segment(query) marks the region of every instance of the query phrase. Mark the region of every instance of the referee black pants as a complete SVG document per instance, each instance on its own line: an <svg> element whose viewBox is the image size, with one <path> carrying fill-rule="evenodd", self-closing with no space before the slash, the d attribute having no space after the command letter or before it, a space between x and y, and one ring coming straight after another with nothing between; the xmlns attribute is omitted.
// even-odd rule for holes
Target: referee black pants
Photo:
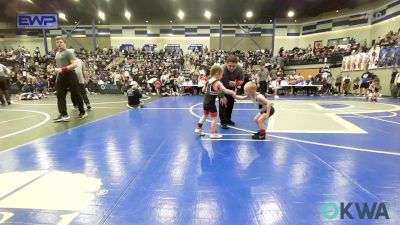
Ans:
<svg viewBox="0 0 400 225"><path fill-rule="evenodd" d="M230 120L231 121L232 112L234 104L234 98L230 95L225 95L225 96L227 99L227 105L226 107L220 104L219 105L219 114L221 125L223 124L227 124Z"/></svg>
<svg viewBox="0 0 400 225"><path fill-rule="evenodd" d="M60 114L63 115L68 115L67 111L66 98L68 88L71 94L71 98L76 100L77 105L81 114L85 113L85 112L82 99L80 96L79 87L79 82L76 74L75 71L69 71L67 72L62 72L57 75L56 83L57 101L58 109Z"/></svg>

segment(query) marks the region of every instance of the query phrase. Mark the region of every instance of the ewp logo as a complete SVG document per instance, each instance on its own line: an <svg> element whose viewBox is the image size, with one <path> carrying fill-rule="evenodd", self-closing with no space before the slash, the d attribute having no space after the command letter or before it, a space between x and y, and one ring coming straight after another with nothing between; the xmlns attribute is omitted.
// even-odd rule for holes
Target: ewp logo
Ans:
<svg viewBox="0 0 400 225"><path fill-rule="evenodd" d="M20 29L57 29L58 25L58 18L57 14L25 14L23 15L18 15L17 22L17 28Z"/></svg>
<svg viewBox="0 0 400 225"><path fill-rule="evenodd" d="M323 204L321 214L323 218L330 220L337 219L340 212L340 219L345 219L346 217L349 219L354 219L354 215L358 216L359 219L380 219L381 216L386 219L390 219L389 215L387 211L385 203L379 203L375 202L371 205L367 203L361 203L363 204L357 202L353 203L352 202L348 203L340 203L340 208L337 203L330 202ZM355 212L351 210L353 204L355 207Z"/></svg>

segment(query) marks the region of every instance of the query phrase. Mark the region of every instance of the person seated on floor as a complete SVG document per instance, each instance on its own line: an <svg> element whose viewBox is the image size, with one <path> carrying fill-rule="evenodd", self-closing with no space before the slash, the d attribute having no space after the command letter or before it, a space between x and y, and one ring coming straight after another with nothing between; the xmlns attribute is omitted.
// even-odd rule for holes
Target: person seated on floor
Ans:
<svg viewBox="0 0 400 225"><path fill-rule="evenodd" d="M45 85L45 81L43 80L39 80L36 84L36 90L38 93L38 95L42 98L46 98L46 95L44 93Z"/></svg>
<svg viewBox="0 0 400 225"><path fill-rule="evenodd" d="M351 87L351 78L348 73L347 75L346 73L345 77L342 78L342 85L341 83L342 87L341 89L342 91L342 95L344 96L349 94Z"/></svg>
<svg viewBox="0 0 400 225"><path fill-rule="evenodd" d="M160 80L158 78L154 83L154 85L157 95L160 95L161 91L161 87L162 85Z"/></svg>
<svg viewBox="0 0 400 225"><path fill-rule="evenodd" d="M179 87L178 82L175 78L175 80L173 80L171 85L170 88L171 93L169 94L172 96L179 96Z"/></svg>
<svg viewBox="0 0 400 225"><path fill-rule="evenodd" d="M368 94L366 98L367 101L376 102L377 102L377 99L380 95L380 90L379 79L374 79L369 86L368 90Z"/></svg>
<svg viewBox="0 0 400 225"><path fill-rule="evenodd" d="M144 104L141 100L140 102L140 98L142 98L141 89L138 84L138 83L134 81L132 82L131 83L131 88L127 90L128 102L127 107L132 109L133 108L139 108L143 106Z"/></svg>
<svg viewBox="0 0 400 225"><path fill-rule="evenodd" d="M185 78L185 80L182 85L184 90L184 94L187 95L191 95L193 92L193 85L192 81L188 78Z"/></svg>
<svg viewBox="0 0 400 225"><path fill-rule="evenodd" d="M37 100L43 98L43 97L35 93L35 88L33 84L25 82L22 88L22 94L21 92L18 96L17 94L16 97L18 100Z"/></svg>
<svg viewBox="0 0 400 225"><path fill-rule="evenodd" d="M278 99L279 98L278 91L280 88L280 77L276 77L278 78L272 80L269 85L268 88L268 90L266 96L274 96L275 99Z"/></svg>
<svg viewBox="0 0 400 225"><path fill-rule="evenodd" d="M360 77L356 77L353 82L353 91L357 92L358 90L359 92L360 86Z"/></svg>

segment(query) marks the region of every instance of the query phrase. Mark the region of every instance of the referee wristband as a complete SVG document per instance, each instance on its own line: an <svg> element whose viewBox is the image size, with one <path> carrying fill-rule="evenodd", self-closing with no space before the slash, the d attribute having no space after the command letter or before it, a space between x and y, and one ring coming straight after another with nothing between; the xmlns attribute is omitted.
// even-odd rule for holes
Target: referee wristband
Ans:
<svg viewBox="0 0 400 225"><path fill-rule="evenodd" d="M224 98L225 96L223 92L222 92L218 94L219 99L220 98Z"/></svg>
<svg viewBox="0 0 400 225"><path fill-rule="evenodd" d="M61 68L62 73L63 72L65 72L69 71L67 66L65 66Z"/></svg>
<svg viewBox="0 0 400 225"><path fill-rule="evenodd" d="M236 87L237 86L241 86L240 82L242 82L238 80L238 81L235 82Z"/></svg>

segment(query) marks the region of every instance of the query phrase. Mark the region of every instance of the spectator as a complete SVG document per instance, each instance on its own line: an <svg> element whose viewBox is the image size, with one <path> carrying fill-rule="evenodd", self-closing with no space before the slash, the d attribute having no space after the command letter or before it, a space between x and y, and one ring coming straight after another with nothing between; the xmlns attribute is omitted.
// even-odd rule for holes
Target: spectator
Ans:
<svg viewBox="0 0 400 225"><path fill-rule="evenodd" d="M81 97L87 108L87 112L91 110L91 108L90 102L87 96L85 85L87 82L88 77L86 68L83 61L81 59L77 58L77 66L75 69L75 71L77 75L79 83L79 90L80 94L79 97ZM72 95L71 94L71 99L73 103L75 108L79 107L78 106L78 102L77 99L72 99Z"/></svg>
<svg viewBox="0 0 400 225"><path fill-rule="evenodd" d="M366 99L368 102L369 98L371 102L377 102L377 98L379 97L380 86L379 85L379 79L373 79L368 89L368 95Z"/></svg>
<svg viewBox="0 0 400 225"><path fill-rule="evenodd" d="M11 71L7 67L2 64L0 64L0 101L2 106L5 106L6 101L7 102L9 106L11 103L9 90L10 80L8 76L10 75ZM5 101L4 99L5 96ZM4 98L3 96L4 94Z"/></svg>
<svg viewBox="0 0 400 225"><path fill-rule="evenodd" d="M270 83L270 84L268 88L268 91L267 96L273 95L275 99L279 98L278 93L278 91L280 87L280 79L279 77L275 79L273 79Z"/></svg>
<svg viewBox="0 0 400 225"><path fill-rule="evenodd" d="M261 93L264 97L265 96L267 89L267 83L270 77L268 69L267 69L262 65L261 64L259 72L257 74L257 83L260 89L260 95ZM264 65L267 67L271 65L269 64Z"/></svg>
<svg viewBox="0 0 400 225"><path fill-rule="evenodd" d="M273 80L277 79L277 68L276 70L277 65L275 63L270 72L270 76L271 80Z"/></svg>
<svg viewBox="0 0 400 225"><path fill-rule="evenodd" d="M342 85L343 77L341 72L336 78L335 86L336 88L337 93L342 93L341 89Z"/></svg>
<svg viewBox="0 0 400 225"><path fill-rule="evenodd" d="M397 73L394 80L394 86L393 84L394 88L392 97L393 96L394 98L398 97L396 98L400 97L400 73Z"/></svg>
<svg viewBox="0 0 400 225"><path fill-rule="evenodd" d="M392 71L390 83L391 96L395 98L397 97L396 86L396 82L395 84L396 78L397 77L399 73L398 73L397 69L394 68Z"/></svg>
<svg viewBox="0 0 400 225"><path fill-rule="evenodd" d="M161 82L158 78L154 83L154 85L157 95L160 95L161 87Z"/></svg>
<svg viewBox="0 0 400 225"><path fill-rule="evenodd" d="M140 102L140 98L142 98L141 90L138 83L134 81L132 81L131 86L131 88L127 91L128 101L127 107L132 108L130 109L135 108L141 107L145 104L141 101Z"/></svg>
<svg viewBox="0 0 400 225"><path fill-rule="evenodd" d="M347 76L343 77L341 87L342 85L342 90L341 94L344 96L349 94L351 86L351 79L349 75L350 74L346 74L346 75Z"/></svg>
<svg viewBox="0 0 400 225"><path fill-rule="evenodd" d="M361 75L360 92L359 91L360 96L366 97L366 93L368 88L370 84L371 78L372 80L372 75L368 70L367 68L364 73Z"/></svg>

